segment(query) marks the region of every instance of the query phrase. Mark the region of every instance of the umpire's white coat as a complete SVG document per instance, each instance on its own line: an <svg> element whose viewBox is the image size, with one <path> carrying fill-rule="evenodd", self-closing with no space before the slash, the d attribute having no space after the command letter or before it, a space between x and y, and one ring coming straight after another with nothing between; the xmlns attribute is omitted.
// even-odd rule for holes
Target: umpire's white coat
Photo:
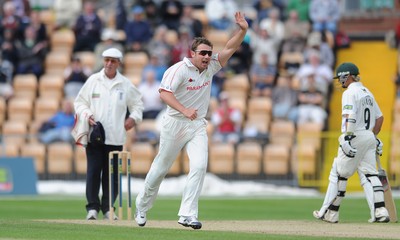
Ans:
<svg viewBox="0 0 400 240"><path fill-rule="evenodd" d="M141 101L142 96L138 89L132 84L130 80L125 77L117 71L117 75L112 81L105 76L104 69L91 75L82 87L75 100L74 105L76 114L89 113L89 116L93 115L95 121L100 121L104 127L106 137L105 144L118 146L124 144L126 140L126 131L124 127L125 117L128 108L130 113L129 117L135 120L136 124L142 121L143 102Z"/></svg>

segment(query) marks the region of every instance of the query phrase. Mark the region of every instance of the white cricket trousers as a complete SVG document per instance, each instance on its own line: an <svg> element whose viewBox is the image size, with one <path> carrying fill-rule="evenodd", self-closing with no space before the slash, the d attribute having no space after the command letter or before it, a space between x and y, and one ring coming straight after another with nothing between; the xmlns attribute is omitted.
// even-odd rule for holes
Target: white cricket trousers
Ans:
<svg viewBox="0 0 400 240"><path fill-rule="evenodd" d="M178 216L194 216L198 217L198 201L202 188L207 168L208 158L208 139L206 129L207 121L204 119L199 119L192 121L186 118L178 118L169 116L165 114L162 120L162 129L160 135L160 142L159 151L153 162L144 182L144 189L138 195L136 199L136 209L142 212L147 212L152 207L160 187L161 183L179 154L182 148L186 146L186 150L189 158L189 164L190 170L187 177L186 184L183 191L181 204Z"/></svg>

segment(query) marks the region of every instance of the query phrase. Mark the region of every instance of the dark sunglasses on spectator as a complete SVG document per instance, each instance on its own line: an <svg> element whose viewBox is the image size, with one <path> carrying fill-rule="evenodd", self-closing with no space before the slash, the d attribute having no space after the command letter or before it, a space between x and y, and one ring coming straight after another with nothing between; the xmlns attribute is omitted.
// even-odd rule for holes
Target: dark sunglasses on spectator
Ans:
<svg viewBox="0 0 400 240"><path fill-rule="evenodd" d="M198 52L201 56L205 56L206 55L211 56L212 55L212 51L202 50L195 50L195 52Z"/></svg>

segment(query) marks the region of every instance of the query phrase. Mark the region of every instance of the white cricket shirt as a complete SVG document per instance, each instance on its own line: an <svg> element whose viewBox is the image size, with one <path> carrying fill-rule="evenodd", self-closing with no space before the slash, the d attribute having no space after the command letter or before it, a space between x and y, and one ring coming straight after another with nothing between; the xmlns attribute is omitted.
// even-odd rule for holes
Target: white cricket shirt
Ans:
<svg viewBox="0 0 400 240"><path fill-rule="evenodd" d="M218 54L214 54L208 66L201 74L198 70L186 56L183 60L175 64L168 69L167 70L164 75L159 88L173 93L178 101L187 108L192 108L197 109L198 118L205 118L209 105L212 81L213 75L217 73L222 67L218 59ZM168 105L166 113L171 116L184 118L183 114L169 106Z"/></svg>
<svg viewBox="0 0 400 240"><path fill-rule="evenodd" d="M343 92L342 99L342 116L346 114L355 114L356 120L355 131L366 130L372 130L375 125L376 119L382 116L382 113L372 93L360 82L354 82ZM342 120L342 133L345 133L346 129L345 124L345 118L343 116Z"/></svg>

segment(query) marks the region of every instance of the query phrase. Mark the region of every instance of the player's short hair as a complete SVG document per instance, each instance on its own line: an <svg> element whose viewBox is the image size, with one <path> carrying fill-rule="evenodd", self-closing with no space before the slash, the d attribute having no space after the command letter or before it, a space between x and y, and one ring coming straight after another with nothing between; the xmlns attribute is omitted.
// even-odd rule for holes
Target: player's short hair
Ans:
<svg viewBox="0 0 400 240"><path fill-rule="evenodd" d="M193 51L197 50L197 48L200 44L204 44L210 46L212 48L213 48L213 44L207 39L204 37L195 37L193 41L191 46L191 50Z"/></svg>

